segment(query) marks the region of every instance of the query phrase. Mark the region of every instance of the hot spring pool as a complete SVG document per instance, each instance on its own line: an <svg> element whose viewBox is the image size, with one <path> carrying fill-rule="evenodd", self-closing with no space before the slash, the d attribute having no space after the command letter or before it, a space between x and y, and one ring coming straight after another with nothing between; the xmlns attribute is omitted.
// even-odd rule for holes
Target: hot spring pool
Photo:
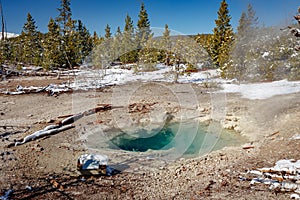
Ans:
<svg viewBox="0 0 300 200"><path fill-rule="evenodd" d="M106 135L115 135L107 140L108 148L113 149L119 149L127 151L139 152L156 151L174 151L181 155L190 156L202 155L211 151L217 150L227 146L233 146L240 145L246 142L246 139L236 132L222 129L219 123L213 122L208 125L204 125L194 121L192 122L171 123L159 128L152 129L150 130L142 129L131 131L126 130L126 132L121 130L110 130L106 131Z"/></svg>

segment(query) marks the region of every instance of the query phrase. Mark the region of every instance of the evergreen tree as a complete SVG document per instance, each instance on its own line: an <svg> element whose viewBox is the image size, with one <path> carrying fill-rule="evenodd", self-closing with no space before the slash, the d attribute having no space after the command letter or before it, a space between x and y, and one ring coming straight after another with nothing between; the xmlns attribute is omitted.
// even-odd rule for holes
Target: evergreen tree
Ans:
<svg viewBox="0 0 300 200"><path fill-rule="evenodd" d="M46 33L45 38L43 42L44 55L43 56L43 67L47 69L60 67L64 62L64 56L61 50L60 37L60 31L59 27L55 21L51 18L48 24L48 33Z"/></svg>
<svg viewBox="0 0 300 200"><path fill-rule="evenodd" d="M132 63L137 61L137 55L136 44L134 38L135 37L134 32L134 27L133 22L130 16L127 14L125 19L125 23L122 40L122 54L120 58L121 62L125 64L128 63Z"/></svg>
<svg viewBox="0 0 300 200"><path fill-rule="evenodd" d="M134 29L134 27L133 22L131 18L127 13L125 20L124 32L129 32L133 35L130 36L133 37Z"/></svg>
<svg viewBox="0 0 300 200"><path fill-rule="evenodd" d="M162 55L162 63L163 61L166 65L170 65L171 53L171 47L170 32L169 28L167 24L165 24L165 27L161 42L161 51L160 51Z"/></svg>
<svg viewBox="0 0 300 200"><path fill-rule="evenodd" d="M242 12L242 14L240 18L238 27L237 28L237 37L243 38L247 37L251 37L251 33L252 35L258 27L258 19L256 16L256 14L251 4L248 4L247 10L247 14L246 12Z"/></svg>
<svg viewBox="0 0 300 200"><path fill-rule="evenodd" d="M73 29L73 27L70 23L71 20L72 22L72 14L70 6L70 0L61 0L61 6L59 9L58 7L59 15L56 19L56 20L58 23L63 34L61 35L66 35L70 33Z"/></svg>
<svg viewBox="0 0 300 200"><path fill-rule="evenodd" d="M111 37L111 30L109 25L107 23L105 30L105 36L101 42L95 47L92 53L92 55L93 65L97 67L102 67L100 68L104 69L108 68L115 58L114 57L114 48L113 50L114 43L113 45L114 38Z"/></svg>
<svg viewBox="0 0 300 200"><path fill-rule="evenodd" d="M105 30L105 38L107 39L111 38L112 34L111 33L111 29L109 25L107 23Z"/></svg>
<svg viewBox="0 0 300 200"><path fill-rule="evenodd" d="M158 63L158 59L160 54L159 48L156 47L158 46L156 43L153 39L153 37L154 36L150 35L143 49L140 50L138 54L139 56L138 66L138 70L147 71L151 71L155 70L154 66Z"/></svg>
<svg viewBox="0 0 300 200"><path fill-rule="evenodd" d="M70 0L61 0L61 8L58 8L59 14L59 15L56 19L61 31L61 39L62 45L61 43L63 54L64 52L65 59L64 66L71 68L75 65L77 64L76 61L76 33L75 29L76 25L76 20L72 20L72 14L70 6Z"/></svg>
<svg viewBox="0 0 300 200"><path fill-rule="evenodd" d="M11 49L12 55L11 62L17 65L18 65L18 63L22 62L22 56L23 52L22 50L23 42L22 44L23 39L21 34L20 36L19 36L15 38L10 38L11 44Z"/></svg>
<svg viewBox="0 0 300 200"><path fill-rule="evenodd" d="M94 48L97 44L98 46L99 40L100 42L99 37L96 31L94 31L92 39L93 43L93 46Z"/></svg>
<svg viewBox="0 0 300 200"><path fill-rule="evenodd" d="M82 64L84 60L89 54L92 51L93 43L91 36L89 32L85 26L83 24L81 20L78 20L78 24L76 32L76 54L77 52L76 59L76 63L78 64Z"/></svg>
<svg viewBox="0 0 300 200"><path fill-rule="evenodd" d="M8 39L4 39L0 41L0 64L3 64L7 62L11 59L12 54L11 47L11 43Z"/></svg>
<svg viewBox="0 0 300 200"><path fill-rule="evenodd" d="M23 42L23 48L22 59L25 63L30 64L37 65L41 64L41 55L42 51L40 41L40 36L38 31L37 30L37 26L35 25L35 21L29 12L27 15L27 22L24 24L22 32Z"/></svg>
<svg viewBox="0 0 300 200"><path fill-rule="evenodd" d="M210 42L212 41L212 39L213 35L211 34L197 34L196 39L195 37L196 42L200 44L200 46L204 48L207 52L208 53L210 58L212 58L211 49L210 50L211 46ZM206 67L212 67L212 65L208 66Z"/></svg>
<svg viewBox="0 0 300 200"><path fill-rule="evenodd" d="M142 3L141 6L139 14L139 19L137 25L137 31L136 35L137 49L139 50L143 48L147 42L149 38L150 37L151 37L150 21L149 22L147 11L146 11L144 3Z"/></svg>
<svg viewBox="0 0 300 200"><path fill-rule="evenodd" d="M113 39L113 48L112 46L113 50L113 61L120 61L120 57L122 54L122 36L123 38L122 33L120 28L118 25L116 33Z"/></svg>
<svg viewBox="0 0 300 200"><path fill-rule="evenodd" d="M231 62L224 71L224 75L228 78L236 78L239 80L244 79L245 75L251 71L250 66L251 64L247 62L248 55L251 51L253 44L252 44L256 36L258 28L258 19L255 15L255 12L252 7L250 3L247 8L247 12L242 12L237 29L236 39L235 39L231 55Z"/></svg>
<svg viewBox="0 0 300 200"><path fill-rule="evenodd" d="M230 23L231 18L229 14L228 5L225 0L223 0L221 3L218 13L218 18L215 22L216 26L213 31L212 41L211 42L211 46L209 50L209 54L211 55L213 62L215 66L224 70L229 59L230 52L233 40L234 40L234 35L232 27Z"/></svg>
<svg viewBox="0 0 300 200"><path fill-rule="evenodd" d="M244 35L247 29L247 14L244 12L243 11L239 20L239 24L237 28L237 34L241 36Z"/></svg>

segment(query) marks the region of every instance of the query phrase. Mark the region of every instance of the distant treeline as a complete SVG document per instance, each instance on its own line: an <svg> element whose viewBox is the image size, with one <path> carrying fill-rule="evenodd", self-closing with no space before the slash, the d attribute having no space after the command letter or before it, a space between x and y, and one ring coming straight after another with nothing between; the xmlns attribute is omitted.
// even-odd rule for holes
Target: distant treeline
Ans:
<svg viewBox="0 0 300 200"><path fill-rule="evenodd" d="M106 67L114 63L124 64L129 63L137 63L137 70L150 70L158 63L175 66L185 63L191 71L196 70L200 67L221 69L224 78L235 78L239 80L275 80L283 78L299 79L300 75L299 66L300 61L298 53L294 51L293 47L297 41L287 32L268 27L259 27L257 18L254 10L250 4L245 12L241 15L236 33L231 25L231 18L226 0L222 0L218 13L218 17L215 21L215 27L212 34L200 34L193 36L170 36L170 30L166 23L163 35L158 38L154 36L150 28L150 23L144 3L141 4L136 27L128 14L125 18L125 25L122 30L118 26L116 33L111 34L111 27L107 24L104 36L99 36L95 31L92 35L82 21L72 19L71 0L61 0L61 4L58 10L58 16L49 20L47 33L40 33L33 17L29 12L20 36L13 38L3 38L0 42L0 64L12 65L21 67L30 65L41 66L45 69L70 68L81 65L87 62L95 67Z"/></svg>

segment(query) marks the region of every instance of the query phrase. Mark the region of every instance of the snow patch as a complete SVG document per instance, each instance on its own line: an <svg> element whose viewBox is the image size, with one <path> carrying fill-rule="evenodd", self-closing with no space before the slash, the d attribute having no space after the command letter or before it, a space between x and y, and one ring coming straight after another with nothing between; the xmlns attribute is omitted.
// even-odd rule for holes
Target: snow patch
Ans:
<svg viewBox="0 0 300 200"><path fill-rule="evenodd" d="M234 84L224 84L222 85L223 89L219 92L228 93L239 93L241 94L243 98L254 99L266 99L272 97L276 95L281 95L295 93L300 92L300 81L298 81L290 82L286 80L282 80L280 81L271 82L265 83L241 84L240 85Z"/></svg>
<svg viewBox="0 0 300 200"><path fill-rule="evenodd" d="M157 70L149 72L139 72L135 73L134 70L122 69L120 67L116 67L108 69L102 70L96 70L82 71L77 74L77 78L75 82L70 85L71 88L75 89L80 89L85 90L98 88L111 85L121 85L130 82L140 81L145 82L153 81L166 82L173 82L174 78L172 74L172 68L161 64L156 66ZM210 80L214 77L218 77L220 73L218 70L206 70L208 71L203 71L195 73L181 75L177 78L179 83L201 83L204 81Z"/></svg>

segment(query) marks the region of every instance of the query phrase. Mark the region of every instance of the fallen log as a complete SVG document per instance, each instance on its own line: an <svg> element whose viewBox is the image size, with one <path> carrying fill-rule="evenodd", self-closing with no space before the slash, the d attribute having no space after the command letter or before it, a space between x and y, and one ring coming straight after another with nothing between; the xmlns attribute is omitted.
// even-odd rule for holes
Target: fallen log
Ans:
<svg viewBox="0 0 300 200"><path fill-rule="evenodd" d="M102 111L109 110L113 108L110 104L104 104L104 105L90 109L84 112L79 113L74 115L65 115L69 117L67 117L61 121L57 124L53 124L48 126L43 129L38 131L23 138L22 141L18 141L14 143L14 146L22 145L23 144L30 141L46 136L56 134L63 131L76 127L75 126L73 123L78 120L85 116L86 116Z"/></svg>
<svg viewBox="0 0 300 200"><path fill-rule="evenodd" d="M36 93L47 92L50 96L54 94L65 92L69 92L73 89L64 84L60 85L48 84L50 85L48 85L44 87L32 87L34 86L27 87L23 87L19 85L16 87L16 91L7 91L3 92L3 94L10 95L16 95L27 94Z"/></svg>
<svg viewBox="0 0 300 200"><path fill-rule="evenodd" d="M291 192L300 193L300 186L299 182L300 178L300 160L292 160L294 159L289 160L283 159L285 160L280 160L276 162L275 166L270 168L262 168L254 170L249 170L246 174L247 178L243 178L240 180L247 180L247 181L251 180L250 183L251 188L253 186L258 187L256 186L262 183L265 185L269 185L269 189L277 191L286 192Z"/></svg>
<svg viewBox="0 0 300 200"><path fill-rule="evenodd" d="M63 126L71 124L80 119L84 116L83 113L81 113L68 117L61 121L61 125Z"/></svg>
<svg viewBox="0 0 300 200"><path fill-rule="evenodd" d="M62 126L58 128L50 128L50 130L47 126L45 129L41 130L38 131L25 137L22 142L17 142L16 141L15 146L20 145L33 140L46 136L56 134L63 131L76 127L74 125L70 124L71 125ZM51 124L50 126L52 126Z"/></svg>

